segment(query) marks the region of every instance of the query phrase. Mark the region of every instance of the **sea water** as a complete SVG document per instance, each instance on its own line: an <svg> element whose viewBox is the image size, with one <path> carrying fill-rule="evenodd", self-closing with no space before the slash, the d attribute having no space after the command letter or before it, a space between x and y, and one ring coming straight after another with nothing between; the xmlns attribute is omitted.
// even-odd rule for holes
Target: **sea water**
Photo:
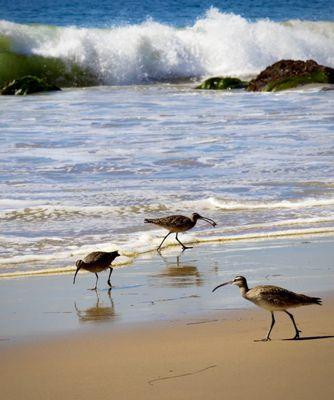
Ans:
<svg viewBox="0 0 334 400"><path fill-rule="evenodd" d="M14 2L0 1L0 81L12 78L17 73L44 72L66 88L61 92L20 97L0 97L0 277L68 271L72 269L76 260L91 251L119 249L124 256L118 260L120 264L131 263L137 255L155 250L166 231L143 224L144 218L198 212L215 220L219 225L214 229L199 220L196 229L181 237L184 242L228 241L309 234L334 234L334 91L316 86L278 93L248 93L243 91L209 92L193 89L201 79L214 75L232 75L247 79L281 58L314 59L319 63L334 67L334 27L332 2L275 2L267 1L213 2L211 9L206 2L169 2L163 6L159 2L105 1L93 8L89 2L44 1Z"/></svg>

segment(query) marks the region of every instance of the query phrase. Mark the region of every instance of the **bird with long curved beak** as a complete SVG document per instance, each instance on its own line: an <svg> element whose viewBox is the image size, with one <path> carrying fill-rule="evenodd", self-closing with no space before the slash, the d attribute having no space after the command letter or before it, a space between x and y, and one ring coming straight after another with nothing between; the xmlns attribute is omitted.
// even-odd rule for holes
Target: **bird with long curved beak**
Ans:
<svg viewBox="0 0 334 400"><path fill-rule="evenodd" d="M249 289L248 287L246 278L242 276L237 276L231 281L225 282L215 287L212 291L213 292L222 287L231 284L239 287L242 297L260 307L271 312L272 320L269 330L265 338L260 341L269 341L271 332L275 323L274 311L283 311L289 316L293 324L295 331L295 336L291 339L295 340L300 338L299 333L301 332L297 327L293 315L287 311L287 309L301 306L314 304L321 305L321 298L307 296L303 294L299 294L277 286L267 285L256 286L256 287Z"/></svg>
<svg viewBox="0 0 334 400"><path fill-rule="evenodd" d="M116 257L120 256L119 251L108 252L99 251L93 252L88 254L83 260L77 260L76 265L77 269L74 275L73 284L75 284L76 276L80 269L83 269L93 273L95 273L96 278L96 282L95 287L90 290L96 290L97 288L98 277L98 273L109 268L110 270L108 280L107 282L110 287L112 287L110 280L111 275L113 271L111 264Z"/></svg>
<svg viewBox="0 0 334 400"><path fill-rule="evenodd" d="M172 233L176 233L176 239L182 246L183 250L188 249L193 247L185 246L178 238L178 233L187 231L195 226L199 219L206 221L214 227L217 225L216 222L209 218L201 216L197 213L193 213L191 218L181 215L173 215L161 218L151 219L145 219L144 222L147 223L152 223L158 226L160 226L168 230L169 232L163 239L157 249L159 251L166 238Z"/></svg>

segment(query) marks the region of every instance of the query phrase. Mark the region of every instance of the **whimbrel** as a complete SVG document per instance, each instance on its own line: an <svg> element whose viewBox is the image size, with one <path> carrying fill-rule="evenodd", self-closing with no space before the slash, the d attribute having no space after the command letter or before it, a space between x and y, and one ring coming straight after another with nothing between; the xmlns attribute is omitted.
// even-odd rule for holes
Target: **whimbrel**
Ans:
<svg viewBox="0 0 334 400"><path fill-rule="evenodd" d="M88 254L83 260L77 260L76 263L77 270L76 270L73 281L73 285L75 282L76 276L79 270L82 269L86 270L90 272L95 273L96 277L96 283L95 287L90 290L97 290L98 275L97 273L102 271L108 268L111 270L110 271L107 283L111 287L110 279L113 269L111 266L111 264L116 257L120 256L119 251L108 252L98 251L94 252Z"/></svg>
<svg viewBox="0 0 334 400"><path fill-rule="evenodd" d="M297 327L293 315L287 311L287 309L307 305L316 304L321 305L321 298L307 296L307 295L295 293L286 289L280 287L269 285L262 285L249 289L248 287L246 278L242 276L236 276L233 281L229 281L219 285L212 290L212 292L219 288L228 284L236 285L240 288L240 292L243 297L260 307L271 312L272 319L270 328L265 338L260 341L269 341L271 332L275 323L274 311L283 311L289 316L293 324L295 331L295 335L292 339L294 340L299 339L299 333L301 332Z"/></svg>
<svg viewBox="0 0 334 400"><path fill-rule="evenodd" d="M212 226L216 226L216 222L209 218L203 217L197 213L193 213L191 218L185 216L179 215L173 215L161 218L153 219L145 219L144 222L147 223L152 223L156 225L160 226L168 230L170 232L164 237L157 250L159 251L166 238L172 233L176 233L176 240L180 243L184 250L192 247L185 246L178 238L178 233L187 231L192 228L196 225L197 220L201 219L206 221L212 225Z"/></svg>

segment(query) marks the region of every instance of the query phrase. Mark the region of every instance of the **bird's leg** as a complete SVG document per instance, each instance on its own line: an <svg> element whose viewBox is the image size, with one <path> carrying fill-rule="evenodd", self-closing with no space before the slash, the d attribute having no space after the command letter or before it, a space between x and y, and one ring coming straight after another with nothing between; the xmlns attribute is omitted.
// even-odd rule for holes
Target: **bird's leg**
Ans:
<svg viewBox="0 0 334 400"><path fill-rule="evenodd" d="M270 338L270 334L272 330L275 323L274 313L272 312L271 311L272 320L271 325L266 337L266 341L271 340Z"/></svg>
<svg viewBox="0 0 334 400"><path fill-rule="evenodd" d="M165 240L172 232L169 232L164 238L157 249L157 251L159 251L161 247Z"/></svg>
<svg viewBox="0 0 334 400"><path fill-rule="evenodd" d="M112 286L110 281L111 275L113 271L113 268L112 267L108 267L110 268L109 278L108 276L108 281L107 282L111 289Z"/></svg>
<svg viewBox="0 0 334 400"><path fill-rule="evenodd" d="M285 313L288 314L288 315L292 321L296 332L294 337L291 339L295 340L299 339L299 333L301 333L301 330L298 329L293 316L292 314L285 310Z"/></svg>
<svg viewBox="0 0 334 400"><path fill-rule="evenodd" d="M272 330L275 323L274 313L272 311L271 314L272 318L271 325L268 332L266 337L264 339L256 340L254 341L268 341L272 340L270 338L270 334Z"/></svg>
<svg viewBox="0 0 334 400"><path fill-rule="evenodd" d="M95 290L96 292L97 289L98 275L99 274L95 273L96 277L96 284L94 288L88 290Z"/></svg>
<svg viewBox="0 0 334 400"><path fill-rule="evenodd" d="M193 247L185 246L178 238L178 233L176 233L176 239L181 245L183 249L183 250L192 248Z"/></svg>

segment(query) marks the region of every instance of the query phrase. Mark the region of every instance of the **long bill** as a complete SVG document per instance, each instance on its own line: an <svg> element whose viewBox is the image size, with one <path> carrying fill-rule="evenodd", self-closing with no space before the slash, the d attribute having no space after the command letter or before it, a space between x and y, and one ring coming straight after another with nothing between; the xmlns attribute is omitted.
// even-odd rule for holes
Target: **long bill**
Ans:
<svg viewBox="0 0 334 400"><path fill-rule="evenodd" d="M214 227L218 224L217 223L211 219L206 217L201 217L200 219L204 220L209 223Z"/></svg>
<svg viewBox="0 0 334 400"><path fill-rule="evenodd" d="M212 291L213 293L215 291L219 288L226 285L234 283L232 282L234 281L229 281L224 283L223 283L215 287Z"/></svg>
<svg viewBox="0 0 334 400"><path fill-rule="evenodd" d="M74 276L73 283L74 284L75 284L76 276L78 272L80 269L80 267L78 268L77 269Z"/></svg>

